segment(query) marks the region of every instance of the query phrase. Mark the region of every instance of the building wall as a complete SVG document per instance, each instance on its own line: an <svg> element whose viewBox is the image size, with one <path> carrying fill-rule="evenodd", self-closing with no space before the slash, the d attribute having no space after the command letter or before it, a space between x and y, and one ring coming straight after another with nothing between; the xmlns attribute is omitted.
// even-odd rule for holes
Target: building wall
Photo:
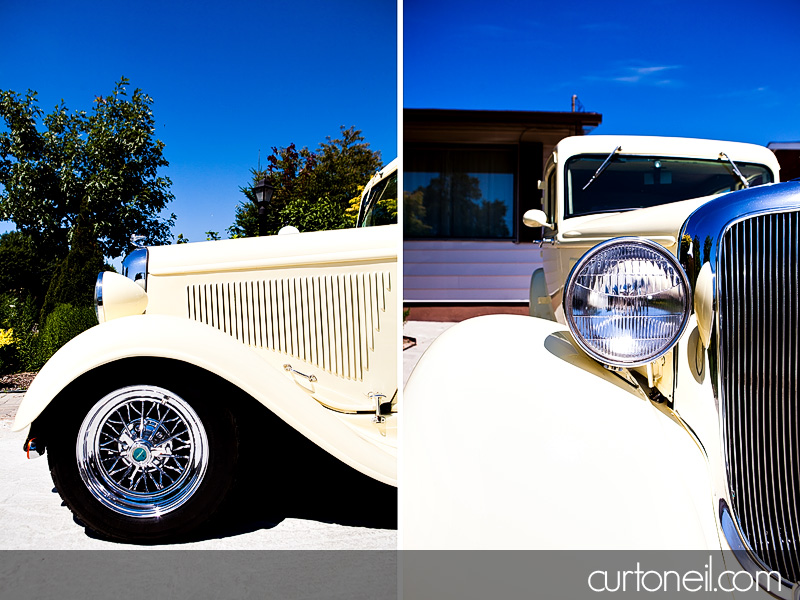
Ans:
<svg viewBox="0 0 800 600"><path fill-rule="evenodd" d="M452 303L475 302L484 303L505 302L528 303L531 273L541 265L537 244L530 243L513 244L507 241L477 241L405 240L403 250L403 267L404 301L408 303L423 302L448 302Z"/></svg>
<svg viewBox="0 0 800 600"><path fill-rule="evenodd" d="M531 273L541 265L537 243L530 241L541 232L522 226L522 215L527 209L541 207L541 194L536 185L542 174L544 164L559 140L571 135L581 135L600 124L602 116L596 113L549 113L530 111L451 111L404 109L404 150L406 170L415 150L436 147L462 148L501 147L514 149L518 158L515 176L514 229L513 239L498 240L430 239L408 239L404 241L403 271L404 301L414 314L423 310L454 309L459 318L490 312L527 312Z"/></svg>

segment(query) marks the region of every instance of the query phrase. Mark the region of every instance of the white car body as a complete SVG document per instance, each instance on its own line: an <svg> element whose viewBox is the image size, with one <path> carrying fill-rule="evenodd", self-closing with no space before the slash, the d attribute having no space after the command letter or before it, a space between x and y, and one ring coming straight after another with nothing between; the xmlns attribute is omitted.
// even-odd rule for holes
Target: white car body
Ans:
<svg viewBox="0 0 800 600"><path fill-rule="evenodd" d="M97 292L101 323L73 339L51 358L31 385L17 413L13 429L31 428L27 438L38 438L33 447L54 457L47 438L54 438L62 420L83 418L71 413L86 410L82 396L92 397L137 385L143 412L139 421L91 408L82 426L92 433L91 414L101 420L97 452L77 434L80 477L112 514L141 511L134 516L133 531L146 530L167 508L174 513L190 510L191 502L181 498L165 506L153 500L147 509L129 507L127 496L173 486L158 483L170 473L169 455L178 450L161 432L172 413L147 420L165 407L175 406L189 426L196 417L190 409L198 410L202 424L193 439L198 455L211 454L211 462L197 471L202 484L204 469L212 470L214 455L236 454L222 443L215 449L213 435L196 405L227 405L232 391L260 404L311 441L351 467L385 484L396 485L397 441L397 250L401 239L398 224L138 249L138 261L126 259L127 277L113 273L102 274ZM120 467L83 457L104 452L105 439L120 420L131 421L111 447L123 464L134 467L132 474L151 472L138 487L113 475ZM363 191L360 221L364 221L365 206L390 182L396 187L397 161L378 172ZM111 537L127 539L126 530L91 523L96 507L88 499L81 508L73 497L66 502L92 527ZM173 383L200 392L194 400L174 392ZM142 360L158 367L159 375L136 371ZM221 407L239 419L234 403ZM315 465L296 465L313 477ZM224 391L204 398L203 389ZM67 454L76 441L64 442ZM81 485L61 482L64 489ZM182 523L173 532L189 529ZM205 407L211 415L219 407Z"/></svg>
<svg viewBox="0 0 800 600"><path fill-rule="evenodd" d="M788 326L787 337L796 345L798 336L789 310L781 310L780 277L770 275L749 292L727 293L736 277L755 277L761 263L720 262L739 229L760 219L796 219L800 205L800 183L767 184L749 189L610 214L566 215L565 165L571 157L589 154L605 157L619 145L619 155L729 161L761 165L761 183L778 180L778 164L769 150L751 145L717 141L605 136L589 136L561 141L545 168L545 211L530 211L525 220L537 226L547 223L540 249L546 272L533 275L531 311L547 318L502 315L474 318L450 328L432 344L413 371L404 390L404 441L401 480L402 547L406 549L626 549L703 550L720 554L721 564L734 571L772 571L774 585L781 579L783 597L789 597L797 574L772 555L773 543L759 545L759 539L775 535L791 547L791 537L779 527L789 527L791 511L798 508L791 492L794 480L792 440L785 443L784 471L767 462L760 469L774 473L765 483L739 463L759 437L784 449L775 416L755 434L730 435L726 431L757 419L734 406L734 396L747 397L764 415L776 411L747 374L732 373L733 358L760 353L763 368L753 363L752 370L776 399L775 406L792 407L795 393L778 391L800 359L776 340L733 344L735 337ZM612 238L654 240L680 261L692 289L692 311L678 341L662 356L638 367L609 367L585 353L565 323L561 295L569 272L586 251ZM795 277L799 242L779 243L780 233L763 233L769 244L754 234L752 246ZM763 508L766 525L760 525L746 497L756 493L733 479L746 471L743 481L767 487L772 509ZM763 307L746 313L751 321L763 312L779 326L731 326L738 304L750 306L764 293ZM797 288L786 285L786 309L794 305ZM773 354L781 367L770 367ZM772 452L752 450L754 457Z"/></svg>

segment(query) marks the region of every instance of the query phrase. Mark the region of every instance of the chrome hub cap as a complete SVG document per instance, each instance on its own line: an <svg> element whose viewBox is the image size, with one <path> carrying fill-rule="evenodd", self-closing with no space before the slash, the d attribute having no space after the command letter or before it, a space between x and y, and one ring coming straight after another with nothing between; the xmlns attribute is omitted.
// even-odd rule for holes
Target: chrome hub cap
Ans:
<svg viewBox="0 0 800 600"><path fill-rule="evenodd" d="M185 400L165 389L152 386L132 386L115 391L103 398L89 411L80 428L76 448L77 463L81 477L92 495L106 507L120 514L141 518L160 516L182 506L194 493L202 481L208 465L208 443L205 430L197 414Z"/></svg>

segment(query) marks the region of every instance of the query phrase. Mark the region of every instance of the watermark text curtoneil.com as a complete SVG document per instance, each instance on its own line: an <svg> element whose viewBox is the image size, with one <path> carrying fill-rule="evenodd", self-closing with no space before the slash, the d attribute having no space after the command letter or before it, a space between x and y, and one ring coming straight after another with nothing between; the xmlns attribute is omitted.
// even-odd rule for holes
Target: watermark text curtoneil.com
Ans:
<svg viewBox="0 0 800 600"><path fill-rule="evenodd" d="M637 560L636 570L595 570L588 577L588 586L594 592L715 592L744 592L756 590L760 588L770 592L781 592L782 588L780 574L774 571L758 571L753 574L747 571L737 571L725 570L716 575L714 571L713 558L710 554L702 571L690 570L681 573L674 570L644 570Z"/></svg>

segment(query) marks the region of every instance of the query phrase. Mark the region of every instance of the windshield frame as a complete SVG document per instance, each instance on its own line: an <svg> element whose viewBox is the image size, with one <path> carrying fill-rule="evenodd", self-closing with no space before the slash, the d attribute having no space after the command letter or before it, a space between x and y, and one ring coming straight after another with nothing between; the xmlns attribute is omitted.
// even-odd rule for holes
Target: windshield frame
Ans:
<svg viewBox="0 0 800 600"><path fill-rule="evenodd" d="M592 152L572 155L565 160L562 172L563 181L562 212L564 219L617 212L624 212L737 190L744 186L727 161L717 158L652 155L628 155L621 153L612 154L607 168L584 190L584 183L597 171L597 166L607 159L610 155ZM673 198L657 198L652 202L642 202L636 206L621 201L617 204L608 201L609 189L603 189L603 184L608 185L608 175L621 173L618 167L620 163L631 163L640 167L635 171L645 172L640 166L652 164L654 174L658 162L658 173L670 173L669 185L672 183L672 173L682 173L670 168L679 166L688 167L693 164L702 164L710 183L713 184L712 178L720 179L723 174L730 175L730 183L697 190L689 195L679 193ZM773 182L773 172L767 165L756 162L735 161L744 174L752 186ZM653 192L664 192L660 182L647 182L643 180L639 187L651 189L630 190L628 198L654 199ZM576 161L592 160L586 169L581 169L581 175L586 174L584 179L573 181L574 167ZM607 201L588 200L592 194ZM683 176L691 175L690 170L682 171ZM761 184L753 184L752 180L760 180ZM698 175L705 172L698 170Z"/></svg>
<svg viewBox="0 0 800 600"><path fill-rule="evenodd" d="M397 170L394 169L382 177L368 189L362 198L360 203L356 226L358 228L375 226L379 224L390 224L389 222L377 224L373 222L373 214L381 200L392 198L391 194L386 195L390 187L394 185L394 194L395 202L397 197L398 175ZM396 223L396 220L390 223Z"/></svg>

